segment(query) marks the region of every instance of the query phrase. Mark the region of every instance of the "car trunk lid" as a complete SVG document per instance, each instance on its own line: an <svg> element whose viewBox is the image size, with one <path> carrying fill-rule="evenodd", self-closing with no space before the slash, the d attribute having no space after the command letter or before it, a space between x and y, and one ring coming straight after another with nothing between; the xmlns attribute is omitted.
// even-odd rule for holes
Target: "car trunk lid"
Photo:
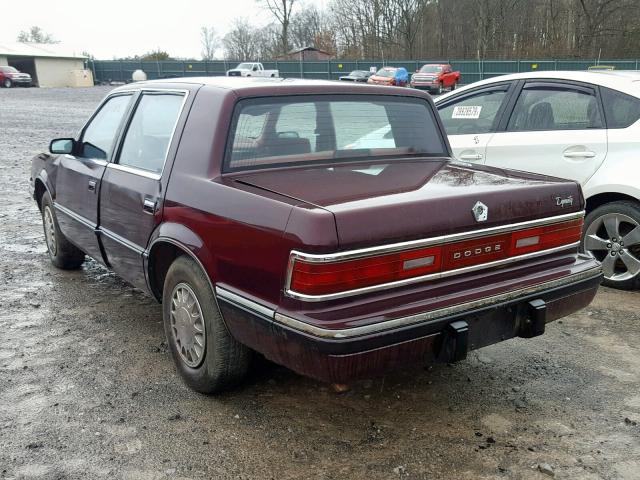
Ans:
<svg viewBox="0 0 640 480"><path fill-rule="evenodd" d="M583 208L583 200L579 186L574 182L545 176L451 162L447 159L395 159L386 161L348 163L338 166L322 166L275 169L243 174L236 177L236 181L285 196L331 212L335 218L340 249L351 249L464 232L577 212ZM478 215L478 210L485 210L486 220L483 214Z"/></svg>

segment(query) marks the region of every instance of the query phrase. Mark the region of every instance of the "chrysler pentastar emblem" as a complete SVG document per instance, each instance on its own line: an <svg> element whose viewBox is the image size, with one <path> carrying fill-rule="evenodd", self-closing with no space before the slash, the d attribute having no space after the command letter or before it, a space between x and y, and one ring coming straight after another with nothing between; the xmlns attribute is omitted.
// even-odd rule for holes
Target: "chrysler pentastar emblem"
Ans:
<svg viewBox="0 0 640 480"><path fill-rule="evenodd" d="M473 206L472 210L472 214L473 212L476 221L478 222L482 222L487 220L488 216L488 207L484 204L479 201Z"/></svg>

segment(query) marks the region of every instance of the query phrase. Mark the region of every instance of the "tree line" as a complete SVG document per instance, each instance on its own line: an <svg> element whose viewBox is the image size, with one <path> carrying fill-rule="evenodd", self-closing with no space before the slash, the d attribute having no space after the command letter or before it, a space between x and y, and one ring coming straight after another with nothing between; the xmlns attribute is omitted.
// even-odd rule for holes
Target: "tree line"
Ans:
<svg viewBox="0 0 640 480"><path fill-rule="evenodd" d="M256 0L257 4L269 12L273 22L260 28L245 18L236 18L230 31L220 39L225 58L237 60L272 59L298 48L313 46L342 59L418 59L441 58L461 59L546 58L640 58L640 1L636 0L330 0L323 10L301 0Z"/></svg>

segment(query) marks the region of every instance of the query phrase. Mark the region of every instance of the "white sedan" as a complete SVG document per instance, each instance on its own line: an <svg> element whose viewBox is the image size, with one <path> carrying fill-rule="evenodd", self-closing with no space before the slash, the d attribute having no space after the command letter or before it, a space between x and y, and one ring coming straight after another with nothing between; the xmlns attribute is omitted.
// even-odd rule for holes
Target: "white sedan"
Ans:
<svg viewBox="0 0 640 480"><path fill-rule="evenodd" d="M553 71L516 74L497 77L475 83L439 97L435 100L455 156L461 161L527 171L572 179L580 183L587 201L583 250L602 261L606 285L629 289L640 287L640 72L605 71L601 72L557 72ZM559 197L557 201L573 201Z"/></svg>

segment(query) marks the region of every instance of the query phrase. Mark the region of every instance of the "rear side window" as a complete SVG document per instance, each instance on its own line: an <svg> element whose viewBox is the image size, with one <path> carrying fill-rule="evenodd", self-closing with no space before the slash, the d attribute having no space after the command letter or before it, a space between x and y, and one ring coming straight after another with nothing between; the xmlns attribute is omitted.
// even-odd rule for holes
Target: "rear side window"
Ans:
<svg viewBox="0 0 640 480"><path fill-rule="evenodd" d="M119 164L136 168L155 173L161 173L163 168L173 131L177 121L183 101L183 95L177 94L168 94L144 93L140 99L126 133L118 161Z"/></svg>
<svg viewBox="0 0 640 480"><path fill-rule="evenodd" d="M603 101L606 119L608 128L615 129L628 127L640 119L640 99L605 87L601 87L601 96Z"/></svg>
<svg viewBox="0 0 640 480"><path fill-rule="evenodd" d="M579 89L557 87L539 87L523 89L517 101L506 130L513 131L540 131L563 130L574 130L594 128L603 128L603 123L595 94Z"/></svg>
<svg viewBox="0 0 640 480"><path fill-rule="evenodd" d="M357 95L323 95L241 100L236 107L225 159L225 170L265 168L279 165L318 162L330 160L338 162L368 158L384 157L389 158L414 155L433 156L448 156L447 150L429 102L416 98Z"/></svg>

